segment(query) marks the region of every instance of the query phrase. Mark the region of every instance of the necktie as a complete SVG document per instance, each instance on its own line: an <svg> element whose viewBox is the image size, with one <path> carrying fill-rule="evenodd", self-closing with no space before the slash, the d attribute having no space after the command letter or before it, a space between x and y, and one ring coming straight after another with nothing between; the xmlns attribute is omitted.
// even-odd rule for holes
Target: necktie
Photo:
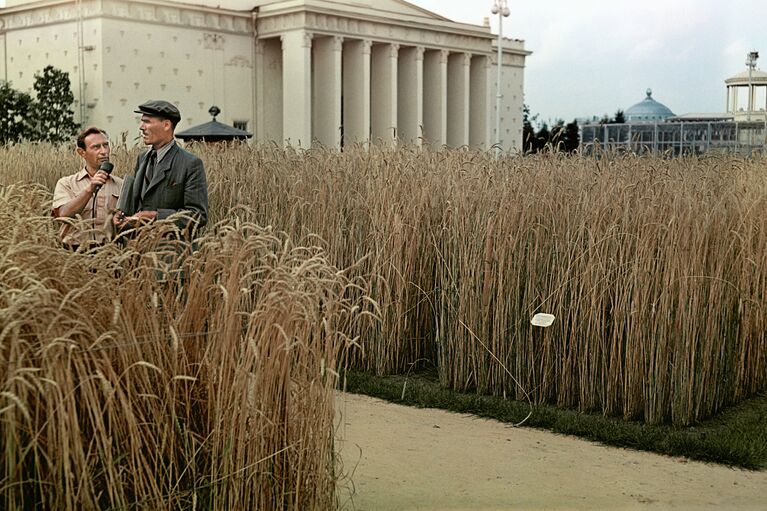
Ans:
<svg viewBox="0 0 767 511"><path fill-rule="evenodd" d="M147 157L145 172L145 181L147 184L151 183L154 173L156 161L156 151L153 149L151 149Z"/></svg>

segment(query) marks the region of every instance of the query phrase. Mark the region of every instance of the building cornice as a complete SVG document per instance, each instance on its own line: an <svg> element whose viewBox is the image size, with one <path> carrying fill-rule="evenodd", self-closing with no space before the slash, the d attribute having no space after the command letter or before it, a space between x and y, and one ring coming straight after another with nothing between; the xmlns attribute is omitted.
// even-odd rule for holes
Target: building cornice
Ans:
<svg viewBox="0 0 767 511"><path fill-rule="evenodd" d="M36 2L0 10L0 30L9 31L98 18L115 19L179 27L209 30L227 33L248 35L252 33L250 13L241 12L152 0L138 1L114 0L83 0L79 9L74 2L58 0Z"/></svg>
<svg viewBox="0 0 767 511"><path fill-rule="evenodd" d="M255 18L259 39L278 37L287 31L304 30L318 36L339 36L352 39L364 39L382 43L401 44L491 56L495 53L493 47L498 43L488 28L438 19L407 15L394 19L382 11L348 4L339 9L339 3L320 0L288 1L265 5L252 12L231 10L159 0L82 0L79 9L75 2L63 0L41 0L37 2L7 8L0 10L0 30L5 32L55 24L102 18L250 36ZM523 41L504 39L504 65L524 66L524 58L532 53L524 49Z"/></svg>
<svg viewBox="0 0 767 511"><path fill-rule="evenodd" d="M394 20L380 16L356 12L341 11L315 6L298 5L294 7L281 7L265 11L261 10L258 15L258 37L262 39L276 37L287 31L306 30L318 35L337 35L353 39L368 39L376 42L409 43L415 46L421 46L458 51L469 51L476 54L491 55L491 43L493 36L480 30L458 30L451 24L428 24L418 21Z"/></svg>

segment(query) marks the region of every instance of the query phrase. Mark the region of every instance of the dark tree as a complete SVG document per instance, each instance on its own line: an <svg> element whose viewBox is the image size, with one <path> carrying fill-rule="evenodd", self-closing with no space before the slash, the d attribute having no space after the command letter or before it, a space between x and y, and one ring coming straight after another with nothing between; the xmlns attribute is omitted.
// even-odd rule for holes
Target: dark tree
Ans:
<svg viewBox="0 0 767 511"><path fill-rule="evenodd" d="M7 81L0 84L0 143L4 144L26 140L34 139L34 129L31 121L33 108L34 108L33 101L30 95L13 89Z"/></svg>
<svg viewBox="0 0 767 511"><path fill-rule="evenodd" d="M535 136L533 147L533 152L539 152L543 150L546 146L546 145L552 141L551 133L546 123L543 123L538 131Z"/></svg>
<svg viewBox="0 0 767 511"><path fill-rule="evenodd" d="M523 104L523 152L526 153L535 152L533 151L535 140L535 131L531 123L537 119L537 114L530 118L530 113L529 106Z"/></svg>
<svg viewBox="0 0 767 511"><path fill-rule="evenodd" d="M578 150L580 143L580 136L578 122L574 120L564 127L564 131L562 139L563 145L562 149L566 152L573 153Z"/></svg>
<svg viewBox="0 0 767 511"><path fill-rule="evenodd" d="M625 115L624 114L623 110L619 109L615 114L614 118L609 122L612 124L622 124L626 123Z"/></svg>
<svg viewBox="0 0 767 511"><path fill-rule="evenodd" d="M571 153L578 151L580 140L579 127L576 119L567 124L562 120L557 120L555 124L550 129L546 123L542 123L537 133L532 126L532 121L536 120L539 115L530 116L529 108L526 104L523 108L523 145L525 154L542 152L549 145L553 150Z"/></svg>
<svg viewBox="0 0 767 511"><path fill-rule="evenodd" d="M35 73L34 89L36 93L36 99L33 118L34 116L37 139L45 142L58 143L70 140L79 126L74 121L74 113L71 107L74 101L70 80L68 74L49 65L40 73Z"/></svg>
<svg viewBox="0 0 767 511"><path fill-rule="evenodd" d="M554 149L558 151L563 149L564 127L564 120L557 120L553 127L551 129L550 138L550 142Z"/></svg>

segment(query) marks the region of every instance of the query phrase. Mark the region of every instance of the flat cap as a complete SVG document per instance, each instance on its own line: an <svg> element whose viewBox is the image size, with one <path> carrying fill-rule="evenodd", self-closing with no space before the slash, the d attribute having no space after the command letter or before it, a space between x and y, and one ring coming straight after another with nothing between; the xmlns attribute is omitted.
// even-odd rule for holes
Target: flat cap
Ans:
<svg viewBox="0 0 767 511"><path fill-rule="evenodd" d="M181 116L177 107L169 102L162 100L150 100L138 106L138 109L133 112L170 120L176 123L180 122Z"/></svg>

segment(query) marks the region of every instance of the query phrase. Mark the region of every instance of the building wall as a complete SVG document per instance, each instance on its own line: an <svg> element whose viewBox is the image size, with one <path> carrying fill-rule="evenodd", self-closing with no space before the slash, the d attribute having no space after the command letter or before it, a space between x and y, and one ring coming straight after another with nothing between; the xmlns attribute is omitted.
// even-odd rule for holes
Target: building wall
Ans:
<svg viewBox="0 0 767 511"><path fill-rule="evenodd" d="M182 7L144 4L137 2L109 2L83 1L81 11L74 2L60 2L32 11L3 13L5 49L2 72L17 90L31 91L35 74L50 64L68 73L75 98L75 119L83 125L96 124L109 132L113 139L134 143L138 135L138 115L133 113L137 105L149 99L165 99L177 105L182 113L180 129L211 120L207 110L214 104L223 110L218 119L224 122L247 121L250 127L254 118L253 95L253 47L247 17L200 12ZM239 19L237 31L233 30L233 19Z"/></svg>
<svg viewBox="0 0 767 511"><path fill-rule="evenodd" d="M177 25L148 23L140 21L106 18L104 22L102 39L104 63L100 92L95 87L89 91L97 100L98 109L93 112L94 118L107 120L106 128L117 133L127 133L128 142L138 136L137 126L140 115L133 113L137 105L150 99L165 99L177 105L182 115L179 130L209 121L211 117L207 110L214 104L222 110L217 119L230 125L235 121L245 122L252 129L254 114L253 62L254 58L250 35L224 32L204 27L188 27ZM179 10L168 21L179 21L183 11Z"/></svg>
<svg viewBox="0 0 767 511"><path fill-rule="evenodd" d="M0 77L6 77L16 89L31 90L34 73L51 64L69 73L76 100L76 121L103 126L113 136L130 144L137 140L138 115L132 110L147 99L166 99L176 104L183 114L179 130L211 120L207 110L214 104L221 108L220 122L244 124L258 139L309 145L313 139L335 148L347 142L371 140L419 144L423 139L434 145L487 147L495 141L495 84L493 40L488 28L449 22L412 9L401 18L381 16L381 9L404 5L396 2L366 6L334 2L334 10L311 12L322 0L305 5L299 1L267 3L251 13L161 1L87 0L78 3L53 0L0 10ZM501 142L505 150L521 149L524 58L529 54L521 41L505 40Z"/></svg>
<svg viewBox="0 0 767 511"><path fill-rule="evenodd" d="M522 123L524 96L524 71L525 57L521 55L512 53L503 53L501 91L502 96L501 105L501 130L500 137L501 145L505 150L516 151L522 151ZM490 86L492 101L491 131L492 136L491 145L496 143L496 122L495 118L496 106L497 58L494 54L491 58ZM521 41L504 39L504 50L523 50L524 46ZM493 47L497 50L497 46L494 42Z"/></svg>
<svg viewBox="0 0 767 511"><path fill-rule="evenodd" d="M29 93L33 92L34 75L48 65L52 65L68 73L79 109L78 78L80 67L78 48L78 25L70 15L70 21L60 21L47 25L33 24L34 18L29 15L13 20L3 19L4 28L3 39L2 77L18 90ZM85 44L91 44L94 39L91 32L98 31L100 25L91 19L83 23L83 33L91 35L85 39ZM89 59L87 64L99 66L100 59Z"/></svg>

